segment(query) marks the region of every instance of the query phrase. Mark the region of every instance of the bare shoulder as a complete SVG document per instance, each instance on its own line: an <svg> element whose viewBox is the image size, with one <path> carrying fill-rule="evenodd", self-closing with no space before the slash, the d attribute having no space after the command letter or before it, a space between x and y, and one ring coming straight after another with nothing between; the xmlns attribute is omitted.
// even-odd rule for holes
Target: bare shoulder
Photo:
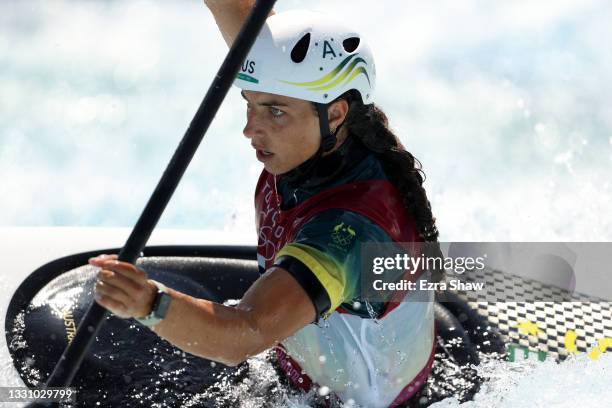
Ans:
<svg viewBox="0 0 612 408"><path fill-rule="evenodd" d="M204 0L204 2L211 11L219 28L222 35L228 46L231 46L239 31L244 21L255 3L255 0ZM273 10L270 15L274 14Z"/></svg>

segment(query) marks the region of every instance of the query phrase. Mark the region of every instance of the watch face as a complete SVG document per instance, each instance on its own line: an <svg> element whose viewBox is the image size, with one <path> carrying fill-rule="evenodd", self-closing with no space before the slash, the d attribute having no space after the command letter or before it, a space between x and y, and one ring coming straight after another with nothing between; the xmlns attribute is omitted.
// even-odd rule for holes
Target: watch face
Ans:
<svg viewBox="0 0 612 408"><path fill-rule="evenodd" d="M158 301L154 308L154 316L161 319L165 318L171 302L172 298L168 293L160 292L159 303Z"/></svg>

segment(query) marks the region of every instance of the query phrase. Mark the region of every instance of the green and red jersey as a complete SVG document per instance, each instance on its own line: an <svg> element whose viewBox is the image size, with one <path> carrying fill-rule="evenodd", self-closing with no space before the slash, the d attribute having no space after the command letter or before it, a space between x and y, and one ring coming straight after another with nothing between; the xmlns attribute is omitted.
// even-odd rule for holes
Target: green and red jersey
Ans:
<svg viewBox="0 0 612 408"><path fill-rule="evenodd" d="M391 406L407 399L418 390L429 373L433 356L433 302L403 302L391 305L387 302L369 302L361 297L361 248L364 243L385 245L394 242L420 242L413 218L408 214L396 189L388 179L379 160L359 143L346 143L336 157L331 157L321 164L331 177L315 177L307 182L295 182L290 175L276 177L264 170L256 188L255 201L258 235L258 262L262 272L275 265L286 270L299 282L313 302L318 316L324 319L305 327L284 341L279 354L281 365L298 386L308 387L312 381L329 387L341 400L352 399L365 406ZM411 355L411 359L401 359L404 352ZM390 362L399 355L401 360L396 364Z"/></svg>

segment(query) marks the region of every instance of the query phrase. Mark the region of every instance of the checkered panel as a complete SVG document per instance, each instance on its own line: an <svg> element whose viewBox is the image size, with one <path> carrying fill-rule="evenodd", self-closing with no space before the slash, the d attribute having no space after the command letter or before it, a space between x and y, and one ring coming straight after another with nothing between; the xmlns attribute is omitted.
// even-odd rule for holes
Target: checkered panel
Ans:
<svg viewBox="0 0 612 408"><path fill-rule="evenodd" d="M497 327L507 344L518 344L534 351L543 351L553 358L562 359L569 355L565 347L566 332L573 330L577 335L575 344L579 353L587 353L596 345L598 340L604 338L612 338L612 302L581 294L572 294L562 289L545 285L540 282L496 271L488 270L466 275L464 281L485 282L485 288L482 292L462 291L456 292L459 296ZM529 334L524 330L519 330L519 324L525 321L536 323L538 330L538 334ZM565 299L568 301L542 301L546 299ZM457 276L447 277L448 280Z"/></svg>

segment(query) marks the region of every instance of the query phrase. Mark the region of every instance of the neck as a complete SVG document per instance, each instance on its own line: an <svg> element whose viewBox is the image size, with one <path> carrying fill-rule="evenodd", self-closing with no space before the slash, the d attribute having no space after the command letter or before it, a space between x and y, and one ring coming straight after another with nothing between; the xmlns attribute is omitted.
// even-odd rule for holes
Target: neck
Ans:
<svg viewBox="0 0 612 408"><path fill-rule="evenodd" d="M322 153L322 149L319 149L315 155L297 167L281 176L282 181L287 184L290 188L314 188L322 185L332 179L345 169L349 163L359 159L356 156L362 157L364 149L360 149L361 142L354 137L344 137L333 150L327 153Z"/></svg>

